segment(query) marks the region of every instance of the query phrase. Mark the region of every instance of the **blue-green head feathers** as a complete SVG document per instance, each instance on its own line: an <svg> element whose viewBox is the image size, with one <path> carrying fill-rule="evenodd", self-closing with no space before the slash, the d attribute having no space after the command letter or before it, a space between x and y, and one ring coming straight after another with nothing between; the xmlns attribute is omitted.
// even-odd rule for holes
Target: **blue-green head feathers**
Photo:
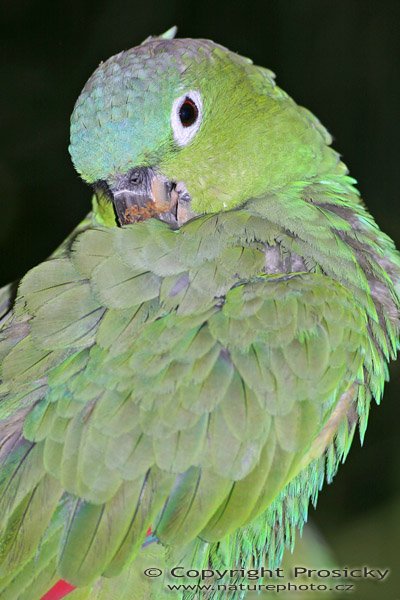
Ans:
<svg viewBox="0 0 400 600"><path fill-rule="evenodd" d="M266 190L337 165L337 155L327 147L330 137L315 117L295 104L274 82L273 74L266 69L255 66L252 62L208 40L172 39L168 37L150 38L141 45L113 56L98 67L84 87L72 113L70 151L74 165L84 180L91 184L100 180L108 182L136 167L153 167L170 180L184 182L193 200L193 205L197 212L229 208L252 196L257 196ZM196 110L195 121L181 122L184 115L191 117L190 110Z"/></svg>
<svg viewBox="0 0 400 600"><path fill-rule="evenodd" d="M91 183L99 179L105 179L115 172L124 172L137 165L150 165L159 160L160 155L173 145L173 137L169 122L172 103L184 90L183 75L189 62L195 59L200 50L211 51L213 43L190 40L168 40L152 38L140 46L120 53L101 63L86 84L75 106L71 122L71 139L70 152L76 168L85 180Z"/></svg>

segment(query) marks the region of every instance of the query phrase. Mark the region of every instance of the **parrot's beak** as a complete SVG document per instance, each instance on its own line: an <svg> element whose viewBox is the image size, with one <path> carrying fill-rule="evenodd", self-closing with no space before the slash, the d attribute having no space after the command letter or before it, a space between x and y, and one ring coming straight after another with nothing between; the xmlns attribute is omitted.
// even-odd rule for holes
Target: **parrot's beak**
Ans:
<svg viewBox="0 0 400 600"><path fill-rule="evenodd" d="M176 227L195 215L189 212L186 216L185 209L190 202L190 198L185 189L175 183L168 180L162 175L150 167L139 167L133 169L126 174L116 177L109 187L116 216L118 223L122 226L155 217L167 222Z"/></svg>

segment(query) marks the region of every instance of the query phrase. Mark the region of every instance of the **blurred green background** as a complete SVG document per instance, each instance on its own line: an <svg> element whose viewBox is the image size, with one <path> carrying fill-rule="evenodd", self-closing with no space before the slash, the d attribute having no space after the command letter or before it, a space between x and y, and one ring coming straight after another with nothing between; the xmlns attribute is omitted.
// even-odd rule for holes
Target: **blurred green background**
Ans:
<svg viewBox="0 0 400 600"><path fill-rule="evenodd" d="M340 151L358 183L364 198L381 227L400 244L399 180L400 98L400 2L387 0L272 0L247 1L138 0L1 0L1 57L0 230L0 285L14 279L46 257L89 210L90 192L74 172L67 153L69 116L84 82L101 60L177 23L180 36L210 38L276 71L279 85L316 114L334 135L336 149ZM333 483L322 491L317 510L310 515L318 534L309 532L296 551L295 562L313 567L332 561L343 567L365 565L393 570L386 584L357 583L357 591L349 595L334 594L335 598L399 600L400 596L399 554L400 534L400 424L400 367L394 364L382 407L373 407L364 447L356 440L350 456ZM314 593L300 598L328 598L329 593Z"/></svg>

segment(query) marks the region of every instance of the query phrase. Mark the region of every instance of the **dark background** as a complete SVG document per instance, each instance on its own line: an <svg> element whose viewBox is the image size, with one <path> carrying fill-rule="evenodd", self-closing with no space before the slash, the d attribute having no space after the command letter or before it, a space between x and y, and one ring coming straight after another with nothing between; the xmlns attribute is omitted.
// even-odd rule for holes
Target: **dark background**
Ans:
<svg viewBox="0 0 400 600"><path fill-rule="evenodd" d="M177 23L180 36L210 38L277 72L278 84L315 113L334 135L334 143L357 180L365 201L381 227L400 244L399 182L400 32L400 2L387 0L260 0L256 2L168 0L164 1L88 0L1 0L0 116L1 122L0 162L0 285L18 277L49 254L90 209L90 192L74 172L68 154L69 116L83 84L100 61L119 51L136 45L150 34L158 34ZM332 485L322 492L317 510L311 517L341 566L365 564L392 568L391 580L382 587L367 583L359 598L400 598L400 591L395 592L400 540L400 478L399 419L400 369L395 364L381 409L373 407L364 449L356 440L351 454Z"/></svg>

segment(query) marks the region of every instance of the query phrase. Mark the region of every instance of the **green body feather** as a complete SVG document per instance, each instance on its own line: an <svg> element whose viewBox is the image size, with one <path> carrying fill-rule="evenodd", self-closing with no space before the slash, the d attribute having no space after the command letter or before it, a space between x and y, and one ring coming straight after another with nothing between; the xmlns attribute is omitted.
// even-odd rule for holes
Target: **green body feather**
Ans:
<svg viewBox="0 0 400 600"><path fill-rule="evenodd" d="M8 288L1 291L0 478L0 598L38 599L60 577L80 587L70 599L162 598L165 590L160 583L152 585L141 574L147 565L229 568L280 564L285 546L293 546L295 529L301 529L325 479L331 480L350 447L357 422L363 438L371 399L380 400L390 358L395 358L398 343L400 260L390 239L380 231L361 203L358 195L318 121L275 87L269 73L205 41L203 55L230 64L223 87L244 81L243 70L251 72L247 85L257 90L257 128L236 136L243 174L218 145L218 121L206 122L196 142L177 153L160 154L159 164L165 174L187 182L196 212L206 212L175 230L155 219L120 228L114 227L105 198L96 199L93 213L49 260L31 270L21 281L15 303ZM198 153L209 151L217 162L206 171ZM193 42L177 41L179 61L185 46L192 62ZM160 542L142 548L149 525ZM112 143L118 129L104 127L105 142ZM252 154L245 152L253 135L259 139ZM116 157L126 157L120 144ZM89 168L102 170L95 160Z"/></svg>

